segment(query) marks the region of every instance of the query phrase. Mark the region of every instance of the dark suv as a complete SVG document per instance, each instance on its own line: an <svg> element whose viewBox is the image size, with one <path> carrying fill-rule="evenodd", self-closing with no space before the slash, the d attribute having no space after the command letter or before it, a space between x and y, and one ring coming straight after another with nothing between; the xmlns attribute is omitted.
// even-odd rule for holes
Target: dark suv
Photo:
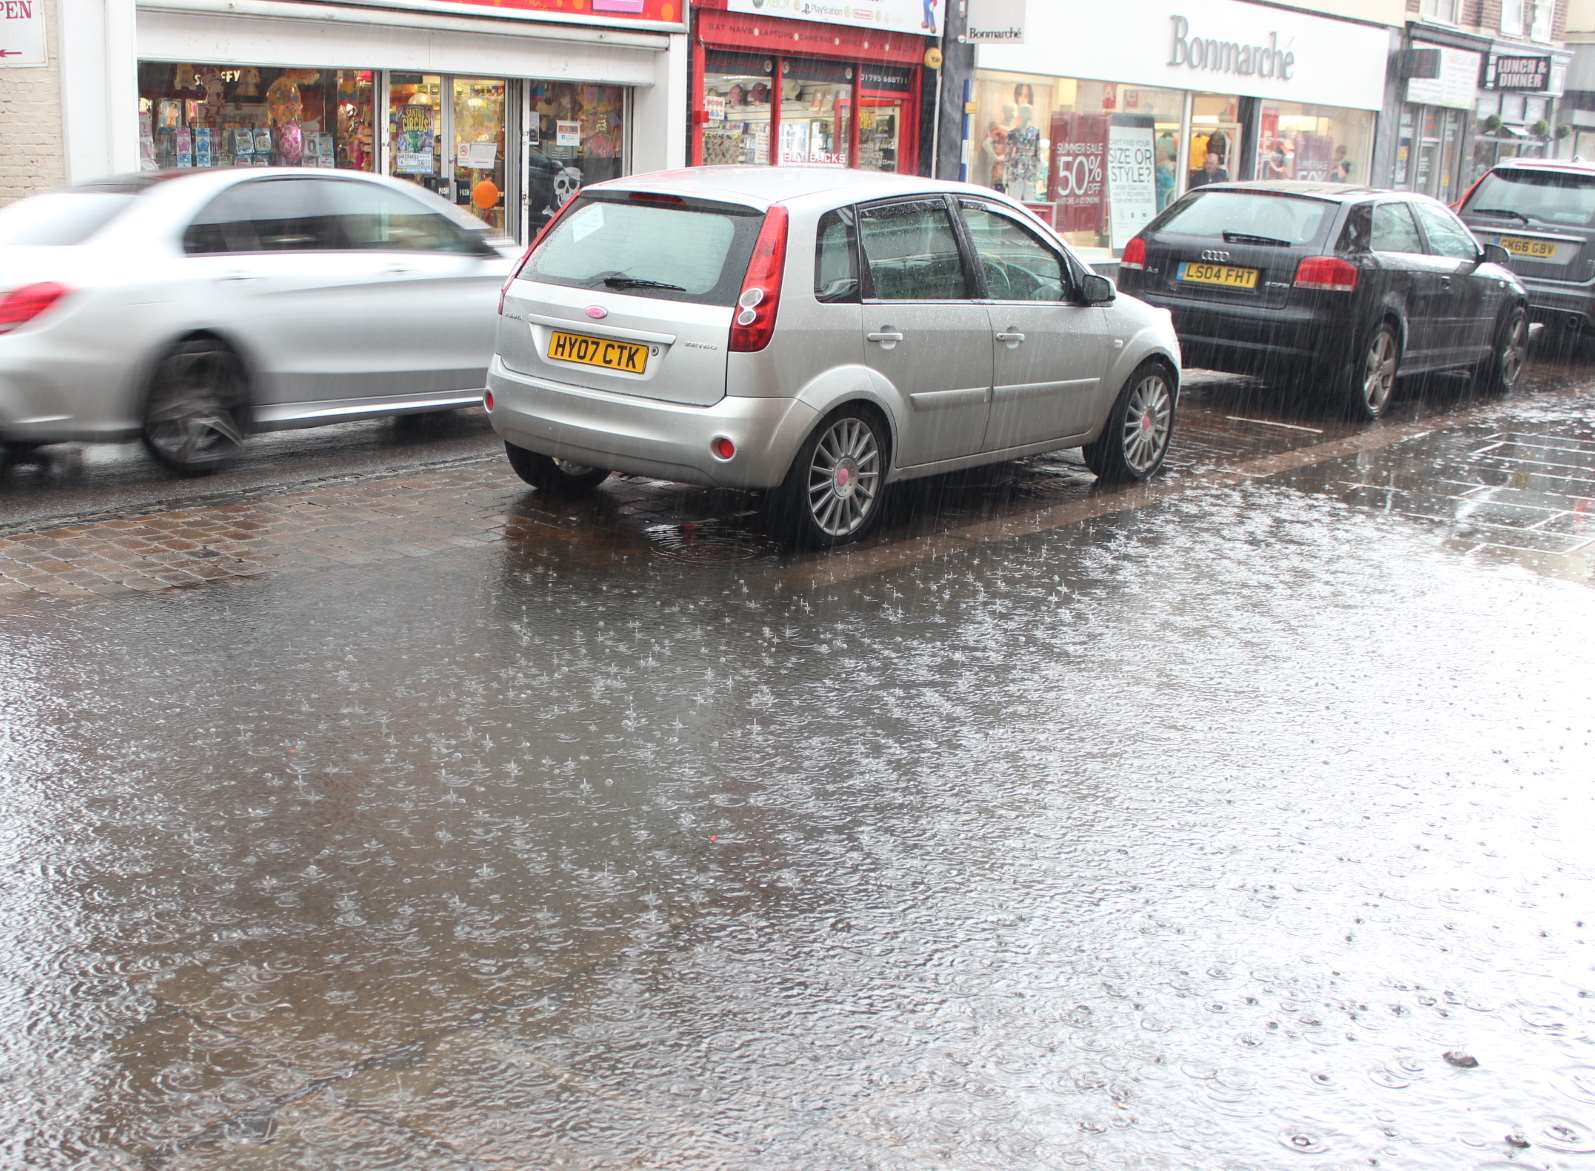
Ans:
<svg viewBox="0 0 1595 1171"><path fill-rule="evenodd" d="M1491 387L1510 389L1522 369L1528 336L1527 295L1497 247L1483 248L1449 209L1427 196L1324 183L1250 182L1207 185L1189 193L1159 215L1129 243L1120 262L1120 288L1170 312L1187 365L1280 378L1294 385L1328 383L1352 411L1371 420L1384 413L1399 375L1446 369L1476 370Z"/></svg>
<svg viewBox="0 0 1595 1171"><path fill-rule="evenodd" d="M1583 336L1595 330L1595 165L1568 160L1512 159L1500 162L1473 186L1460 204L1460 215L1482 242L1500 245L1510 256L1509 263L1528 291L1532 317Z"/></svg>

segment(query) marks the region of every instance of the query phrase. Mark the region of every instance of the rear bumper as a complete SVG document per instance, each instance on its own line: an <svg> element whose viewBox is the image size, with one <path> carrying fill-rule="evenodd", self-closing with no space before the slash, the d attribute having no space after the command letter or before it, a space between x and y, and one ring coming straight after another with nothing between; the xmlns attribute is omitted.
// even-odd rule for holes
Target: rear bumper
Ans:
<svg viewBox="0 0 1595 1171"><path fill-rule="evenodd" d="M1519 276L1529 295L1531 318L1548 324L1568 326L1575 325L1585 329L1595 329L1595 285L1533 279Z"/></svg>
<svg viewBox="0 0 1595 1171"><path fill-rule="evenodd" d="M138 435L139 423L131 401L135 370L140 366L135 355L114 350L112 346L84 346L62 331L57 321L40 321L0 335L0 443L25 445L72 441L114 441Z"/></svg>
<svg viewBox="0 0 1595 1171"><path fill-rule="evenodd" d="M1343 362L1346 352L1345 328L1338 318L1310 308L1194 305L1189 300L1140 289L1130 291L1141 300L1170 311L1185 365L1241 373Z"/></svg>
<svg viewBox="0 0 1595 1171"><path fill-rule="evenodd" d="M486 379L496 401L490 418L495 431L510 444L547 455L621 472L716 487L766 490L781 484L799 448L820 416L814 409L794 399L725 397L709 407L689 406L558 383L509 370L495 354ZM731 460L720 460L711 453L710 444L720 436L730 439L737 451Z"/></svg>

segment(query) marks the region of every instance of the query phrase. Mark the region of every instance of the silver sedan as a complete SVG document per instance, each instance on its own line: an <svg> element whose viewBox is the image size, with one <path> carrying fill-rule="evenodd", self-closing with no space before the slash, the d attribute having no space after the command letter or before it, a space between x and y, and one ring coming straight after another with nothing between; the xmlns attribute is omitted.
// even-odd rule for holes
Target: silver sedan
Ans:
<svg viewBox="0 0 1595 1171"><path fill-rule="evenodd" d="M506 242L492 242L481 222L416 186L351 172L261 168L142 175L87 184L22 201L0 211L0 445L22 448L53 442L142 439L156 459L181 472L203 472L228 462L249 430L307 426L382 415L430 411L479 403L492 350L495 301L515 255Z"/></svg>

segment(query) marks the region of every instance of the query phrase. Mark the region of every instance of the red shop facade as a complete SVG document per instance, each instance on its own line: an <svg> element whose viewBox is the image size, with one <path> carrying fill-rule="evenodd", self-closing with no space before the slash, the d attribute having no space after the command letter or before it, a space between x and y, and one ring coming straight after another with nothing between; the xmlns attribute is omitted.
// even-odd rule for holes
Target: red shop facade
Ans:
<svg viewBox="0 0 1595 1171"><path fill-rule="evenodd" d="M740 164L850 167L916 174L919 160L919 104L925 49L935 41L909 33L727 11L733 0L701 0L693 6L689 159L693 165Z"/></svg>

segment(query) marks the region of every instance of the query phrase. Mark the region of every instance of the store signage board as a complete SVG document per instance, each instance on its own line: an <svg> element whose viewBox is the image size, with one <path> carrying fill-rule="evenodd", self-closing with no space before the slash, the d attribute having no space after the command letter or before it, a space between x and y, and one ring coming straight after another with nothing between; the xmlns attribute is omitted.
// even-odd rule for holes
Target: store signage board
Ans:
<svg viewBox="0 0 1595 1171"><path fill-rule="evenodd" d="M489 13L494 16L597 26L685 31L689 0L362 0L362 2L382 7L429 11Z"/></svg>
<svg viewBox="0 0 1595 1171"><path fill-rule="evenodd" d="M1107 147L1107 177L1112 248L1121 252L1132 237L1149 223L1156 213L1154 127L1111 125Z"/></svg>
<svg viewBox="0 0 1595 1171"><path fill-rule="evenodd" d="M1491 88L1502 90L1543 92L1549 89L1550 73L1550 58L1546 56L1499 56L1495 58Z"/></svg>
<svg viewBox="0 0 1595 1171"><path fill-rule="evenodd" d="M966 27L961 39L964 43L989 44L1021 44L1025 42L1026 0L967 0Z"/></svg>
<svg viewBox="0 0 1595 1171"><path fill-rule="evenodd" d="M728 0L728 9L732 12L854 26L929 36L940 36L948 0Z"/></svg>
<svg viewBox="0 0 1595 1171"><path fill-rule="evenodd" d="M47 46L44 15L44 0L0 0L0 67L39 67L47 64Z"/></svg>
<svg viewBox="0 0 1595 1171"><path fill-rule="evenodd" d="M1472 110L1477 100L1477 92L1482 60L1481 54L1453 48L1423 44L1422 48L1438 48L1440 56L1440 69L1438 78L1411 78L1407 83L1407 101L1413 104Z"/></svg>
<svg viewBox="0 0 1595 1171"><path fill-rule="evenodd" d="M1121 0L1112 4L1033 2L1026 5L1024 43L990 43L976 47L979 69L1115 82L1124 85L1260 97L1367 110L1382 110L1390 36L1386 29L1234 0L1172 0L1172 4L1140 0Z"/></svg>
<svg viewBox="0 0 1595 1171"><path fill-rule="evenodd" d="M1107 115L1055 113L1051 120L1052 165L1048 174L1048 198L1054 207L1054 225L1060 231L1097 230L1102 222L1106 184L1105 162L1108 151L1110 119Z"/></svg>

